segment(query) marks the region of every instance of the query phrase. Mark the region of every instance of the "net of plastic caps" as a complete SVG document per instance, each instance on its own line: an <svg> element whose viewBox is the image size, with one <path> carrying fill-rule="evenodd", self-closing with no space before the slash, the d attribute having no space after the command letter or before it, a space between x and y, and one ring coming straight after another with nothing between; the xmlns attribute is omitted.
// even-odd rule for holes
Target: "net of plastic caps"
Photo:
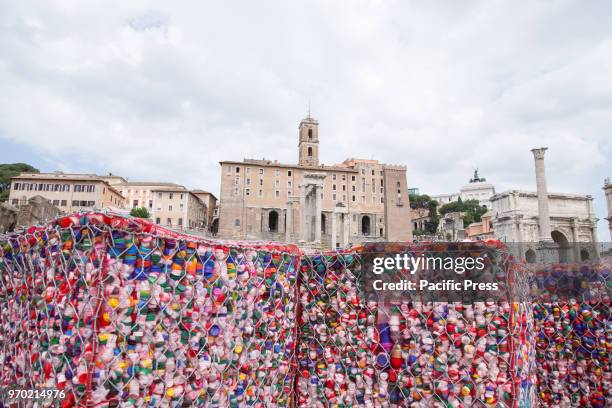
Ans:
<svg viewBox="0 0 612 408"><path fill-rule="evenodd" d="M295 247L269 244L217 243L174 233L139 220L93 213L62 218L42 228L32 228L25 233L2 238L0 245L0 387L15 386L28 389L46 387L66 391L61 406L199 406L222 407L249 406L291 406L294 376L296 279L300 253Z"/></svg>
<svg viewBox="0 0 612 408"><path fill-rule="evenodd" d="M545 406L580 406L601 407L612 406L612 358L612 305L611 300L612 258L608 257L594 263L533 266L531 284L534 297L534 319L537 333L536 346L538 397L541 404Z"/></svg>
<svg viewBox="0 0 612 408"><path fill-rule="evenodd" d="M360 406L371 407L407 407L532 406L534 401L533 372L532 322L530 305L526 302L476 302L472 303L416 302L383 303L370 298L366 301L360 282L363 264L362 253L382 249L369 246L346 252L333 252L307 255L302 258L301 273L298 360L297 401L300 406L319 407L335 406L342 407ZM519 300L526 299L527 289L524 271L515 271L513 266L509 273L517 276L504 278ZM417 244L383 248L384 252L441 250L427 245ZM511 262L511 257L497 241L498 262ZM471 250L460 245L453 250Z"/></svg>

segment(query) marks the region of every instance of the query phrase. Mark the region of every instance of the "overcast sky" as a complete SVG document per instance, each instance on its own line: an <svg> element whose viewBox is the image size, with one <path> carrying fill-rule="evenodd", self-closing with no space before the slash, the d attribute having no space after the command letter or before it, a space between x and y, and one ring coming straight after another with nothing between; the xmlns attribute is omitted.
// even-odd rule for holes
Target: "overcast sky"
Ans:
<svg viewBox="0 0 612 408"><path fill-rule="evenodd" d="M500 2L311 1L305 2L104 1L0 1L0 162L26 161L46 171L116 173L133 179L170 181L219 193L219 161L263 157L291 163L297 162L297 127L311 101L312 115L320 121L321 161L329 165L353 156L408 166L408 184L426 193L455 192L469 180L475 167L498 189L535 189L532 147L548 146L546 161L549 191L593 194L598 217L606 217L602 182L612 171L612 1ZM599 225L599 238L610 240L603 220Z"/></svg>

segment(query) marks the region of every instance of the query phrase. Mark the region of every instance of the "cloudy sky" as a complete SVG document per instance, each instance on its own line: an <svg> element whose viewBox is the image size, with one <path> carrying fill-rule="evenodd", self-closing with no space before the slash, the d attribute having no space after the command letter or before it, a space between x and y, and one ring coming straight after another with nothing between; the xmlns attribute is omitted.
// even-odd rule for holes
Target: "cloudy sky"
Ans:
<svg viewBox="0 0 612 408"><path fill-rule="evenodd" d="M607 1L477 2L331 1L286 2L252 1L207 2L199 1L0 1L0 162L25 161L47 171L114 173L134 179L171 181L219 193L219 161L266 157L292 163L297 161L297 126L311 102L313 116L320 120L321 160L328 165L354 156L407 165L409 185L429 194L457 191L471 176L475 167L500 191L512 188L535 189L531 147L549 146L546 160L549 190L593 194L599 219L605 216L603 180L612 173L612 3ZM608 239L604 223L600 222L600 238Z"/></svg>

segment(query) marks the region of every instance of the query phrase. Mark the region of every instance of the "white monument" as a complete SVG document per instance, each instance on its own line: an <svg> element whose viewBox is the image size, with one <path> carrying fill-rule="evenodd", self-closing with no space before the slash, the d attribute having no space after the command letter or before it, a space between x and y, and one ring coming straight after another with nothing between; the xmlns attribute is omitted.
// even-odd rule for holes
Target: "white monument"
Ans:
<svg viewBox="0 0 612 408"><path fill-rule="evenodd" d="M491 199L493 217L492 220L495 237L504 242L511 243L521 257L531 262L585 260L599 256L594 244L597 240L596 218L593 206L593 199L590 195L550 193L547 190L544 162L544 155L546 148L533 149L535 165L537 192L528 191L510 190L494 195Z"/></svg>

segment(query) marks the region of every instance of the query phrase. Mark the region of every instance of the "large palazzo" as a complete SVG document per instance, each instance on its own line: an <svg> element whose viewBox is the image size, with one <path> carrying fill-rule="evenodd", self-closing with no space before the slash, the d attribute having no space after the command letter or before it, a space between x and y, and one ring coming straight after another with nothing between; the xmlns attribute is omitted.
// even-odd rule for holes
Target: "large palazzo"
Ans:
<svg viewBox="0 0 612 408"><path fill-rule="evenodd" d="M299 164L285 164L270 160L221 161L221 194L219 208L219 234L222 238L264 240L273 240L332 248L345 247L360 242L376 240L412 240L412 235L405 166L382 164L375 160L357 159L348 159L337 165L323 165L319 163L319 125L315 119L309 116L300 122L298 144Z"/></svg>

